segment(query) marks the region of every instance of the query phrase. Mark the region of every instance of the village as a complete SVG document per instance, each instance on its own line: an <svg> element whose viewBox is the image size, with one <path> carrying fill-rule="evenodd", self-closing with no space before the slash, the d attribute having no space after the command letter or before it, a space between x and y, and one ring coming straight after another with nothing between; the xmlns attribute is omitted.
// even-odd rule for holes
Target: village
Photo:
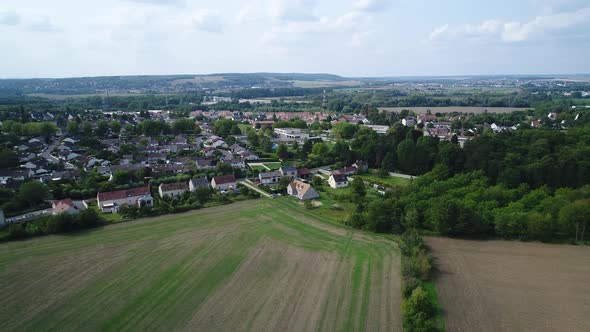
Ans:
<svg viewBox="0 0 590 332"><path fill-rule="evenodd" d="M302 200L317 199L320 195L313 186L315 176L333 189L346 187L353 180L350 176L368 171L367 161L358 161L345 165L316 165L307 169L294 154L286 158L277 152L281 146L295 150L307 142L332 144L341 138L333 130L341 124L351 124L370 129L379 135L385 135L392 127L384 125L375 125L362 114L337 114L329 112L281 112L263 113L232 111L193 111L186 117L179 117L171 111L155 110L136 112L105 112L94 110L68 116L66 126L56 127L53 135L31 137L23 135L13 151L18 161L18 168L0 170L0 187L8 191L18 190L24 183L34 181L56 188L68 188L90 174L98 175L109 184L101 187L113 189L106 192L97 187L88 187L70 191L58 190L63 197L41 203L24 211L4 211L5 223L24 222L45 216L63 213L75 213L88 208L90 202L101 213L118 213L121 207L152 207L164 199L175 200L195 192L198 187L206 187L219 194L236 193L241 186L260 194L275 197L282 192ZM400 120L398 125L421 131L422 135L456 143L462 147L468 140L481 133L473 129L454 128L453 122L469 119L468 115L445 115L428 113L407 115ZM33 118L41 123L55 123L55 114L34 113ZM518 125L510 127L493 124L484 127L495 132L517 129ZM265 141L267 147L253 146L253 139ZM154 124L163 127L150 131L147 127ZM87 135L93 137L89 145L100 148L89 147ZM173 181L184 175L189 177L180 181ZM539 121L532 121L531 126L536 126ZM385 190L384 185L374 187ZM125 177L134 179L120 180ZM12 124L5 123L5 128Z"/></svg>

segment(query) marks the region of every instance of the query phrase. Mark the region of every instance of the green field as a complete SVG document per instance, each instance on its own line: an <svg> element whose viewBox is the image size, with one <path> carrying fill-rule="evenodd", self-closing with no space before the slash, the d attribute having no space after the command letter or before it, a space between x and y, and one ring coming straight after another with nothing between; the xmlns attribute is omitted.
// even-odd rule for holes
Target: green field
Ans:
<svg viewBox="0 0 590 332"><path fill-rule="evenodd" d="M74 234L50 236L24 241L1 244L0 271L2 297L0 318L5 331L86 330L203 330L281 330L401 330L399 251L393 242L379 236L351 230L302 207L300 203L290 198L252 200L175 215L134 221Z"/></svg>
<svg viewBox="0 0 590 332"><path fill-rule="evenodd" d="M371 174L363 174L361 175L354 175L360 177L364 180L368 182L377 184L382 185L388 187L392 187L400 185L403 186L408 185L413 180L399 177L388 176L386 177L381 177Z"/></svg>

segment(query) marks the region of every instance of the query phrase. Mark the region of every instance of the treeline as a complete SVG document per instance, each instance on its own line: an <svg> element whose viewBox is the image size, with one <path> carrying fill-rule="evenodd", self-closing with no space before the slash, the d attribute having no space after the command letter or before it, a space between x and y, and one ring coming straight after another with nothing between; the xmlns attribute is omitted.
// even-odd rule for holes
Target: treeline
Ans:
<svg viewBox="0 0 590 332"><path fill-rule="evenodd" d="M444 325L441 318L441 314L433 284L430 280L431 276L432 260L421 237L413 230L409 230L402 235L399 242L402 255L401 261L402 263L402 315L404 330L409 331L444 331Z"/></svg>
<svg viewBox="0 0 590 332"><path fill-rule="evenodd" d="M406 188L401 188L382 199L373 200L366 206L357 208L351 217L351 226L378 232L387 232L402 233L409 230L418 229L446 236L475 237L494 237L549 241L556 240L584 241L587 237L585 233L590 221L590 184L577 189L569 188L552 188L545 186L534 189L524 183L515 188L509 188L503 184L492 184L482 171L457 174L452 177L444 165L437 165L432 171L420 177Z"/></svg>
<svg viewBox="0 0 590 332"><path fill-rule="evenodd" d="M229 95L234 99L252 99L256 98L283 97L301 96L322 94L324 90L328 91L330 89L318 88L275 88L271 89L267 88L260 88L258 89L244 89L232 91Z"/></svg>
<svg viewBox="0 0 590 332"><path fill-rule="evenodd" d="M88 209L75 214L61 214L45 217L24 223L12 223L8 225L8 232L6 240L12 240L26 238L36 236L70 232L97 227L104 225L105 220L97 214L96 210Z"/></svg>

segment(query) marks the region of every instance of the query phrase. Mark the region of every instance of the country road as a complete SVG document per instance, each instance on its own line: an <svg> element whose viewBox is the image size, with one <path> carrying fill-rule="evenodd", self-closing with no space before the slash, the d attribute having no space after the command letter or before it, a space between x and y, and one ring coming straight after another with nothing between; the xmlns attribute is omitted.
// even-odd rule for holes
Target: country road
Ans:
<svg viewBox="0 0 590 332"><path fill-rule="evenodd" d="M272 198L272 194L271 196L270 194L265 192L257 187L250 181L246 179L242 180L238 180L238 184L239 183L259 193L264 196L269 197L267 198Z"/></svg>

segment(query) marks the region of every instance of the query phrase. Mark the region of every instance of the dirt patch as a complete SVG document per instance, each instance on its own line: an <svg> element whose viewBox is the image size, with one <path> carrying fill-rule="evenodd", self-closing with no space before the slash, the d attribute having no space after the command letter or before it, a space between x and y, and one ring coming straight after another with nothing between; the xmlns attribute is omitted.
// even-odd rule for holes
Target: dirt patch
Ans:
<svg viewBox="0 0 590 332"><path fill-rule="evenodd" d="M433 114L438 113L449 113L454 112L467 113L471 113L480 114L485 112L494 113L510 113L516 111L524 111L530 108L521 108L499 107L468 107L458 106L456 107L384 107L378 108L382 111L395 112L399 112L403 110L409 110L414 112L418 114L426 114L429 109Z"/></svg>
<svg viewBox="0 0 590 332"><path fill-rule="evenodd" d="M590 331L590 284L587 279L590 274L590 247L502 241L473 241L438 238L427 238L427 244L431 248L435 261L436 283L439 299L444 310L447 331Z"/></svg>
<svg viewBox="0 0 590 332"><path fill-rule="evenodd" d="M251 330L257 331L268 330L291 330L295 331L316 330L319 324L323 306L326 302L330 282L335 275L339 261L336 254L323 252L312 252L266 240L244 261L231 279L205 302L195 314L187 329L246 331Z"/></svg>

